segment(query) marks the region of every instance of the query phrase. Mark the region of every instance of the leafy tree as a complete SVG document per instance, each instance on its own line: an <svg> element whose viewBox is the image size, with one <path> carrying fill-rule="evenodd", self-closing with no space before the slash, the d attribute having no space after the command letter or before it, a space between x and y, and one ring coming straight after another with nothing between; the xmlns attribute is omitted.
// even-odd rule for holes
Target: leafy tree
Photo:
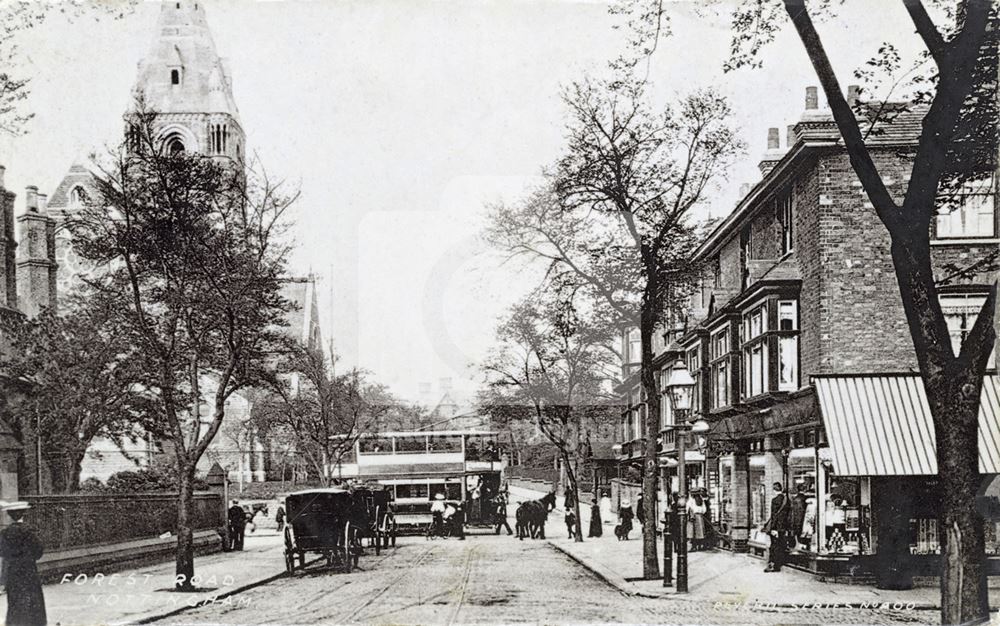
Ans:
<svg viewBox="0 0 1000 626"><path fill-rule="evenodd" d="M645 502L656 502L657 478L657 436L659 430L660 400L653 362L653 337L672 310L679 307L698 270L690 261L699 234L689 215L703 197L742 148L729 124L730 108L725 99L713 91L699 91L682 99L678 104L655 112L647 100L644 83L621 77L609 85L587 81L571 85L564 97L570 113L564 154L546 174L544 185L518 205L496 207L486 236L501 249L548 263L547 287L557 293L582 292L601 302L621 325L639 328L641 340L641 384L646 405L643 492ZM649 524L643 531L643 576L649 579L659 577L655 525Z"/></svg>
<svg viewBox="0 0 1000 626"><path fill-rule="evenodd" d="M294 342L279 364L280 377L269 387L272 393L255 403L253 422L280 442L285 442L307 461L324 486L337 478L332 472L353 449L359 437L378 428L382 420L389 415L396 402L383 386L368 381L364 372L356 369L340 375L333 373L321 351Z"/></svg>
<svg viewBox="0 0 1000 626"><path fill-rule="evenodd" d="M939 475L948 477L949 488L943 491L940 515L942 554L941 621L948 624L987 622L988 602L983 520L976 509L976 494L983 480L978 471L978 415L984 371L994 342L995 283L973 327L956 355L938 297L938 287L957 279L968 279L996 269L995 253L963 267L943 265L941 275L935 275L930 243L932 220L963 184L989 178L997 169L998 6L994 0L900 0L925 50L909 66L893 42L884 42L866 67L856 71L854 76L888 95L851 106L829 58L818 23L823 20L847 28L841 0L766 0L738 4L732 13L732 53L725 68L760 67L760 52L790 22L819 80L859 181L890 237L890 250L903 306L933 420ZM912 153L912 169L902 194L891 194L868 145L879 124L890 124L903 109L922 113L922 128ZM628 13L642 23L641 32L665 32L663 3L658 0L635 0ZM905 102L889 102L899 90L909 91Z"/></svg>
<svg viewBox="0 0 1000 626"><path fill-rule="evenodd" d="M179 494L176 568L179 588L189 590L194 570L191 516L196 465L222 426L226 413L226 400L238 390L257 385L270 378L270 356L276 349L289 305L279 293L284 274L286 248L281 242L284 212L292 200L243 164L197 154L181 153L167 154L156 135L156 113L145 111L141 106L128 118L130 133L126 144L94 175L100 197L77 213L69 223L77 252L97 269L87 280L121 335L139 350L146 386L156 398L176 470Z"/></svg>
<svg viewBox="0 0 1000 626"><path fill-rule="evenodd" d="M21 316L10 319L5 334L10 344L1 366L7 376L6 385L24 391L16 413L23 439L39 438L54 490L59 494L78 490L82 462L91 443L97 437L107 437L124 450L126 440L141 439L148 431L156 432L158 408L143 386L144 377L138 352L117 330L113 314L99 301L81 296L70 300L57 312L50 309L32 320Z"/></svg>
<svg viewBox="0 0 1000 626"><path fill-rule="evenodd" d="M514 307L498 329L498 346L482 366L486 375L487 387L481 394L483 409L492 416L496 414L505 421L531 420L556 449L565 469L570 489L578 495L581 464L586 459L587 441L584 434L602 423L614 423L619 413L612 394L613 367L609 365L609 346L616 335L611 327L597 323L580 314L571 303L531 296ZM580 504L577 496L574 513L578 522L574 539L582 543Z"/></svg>

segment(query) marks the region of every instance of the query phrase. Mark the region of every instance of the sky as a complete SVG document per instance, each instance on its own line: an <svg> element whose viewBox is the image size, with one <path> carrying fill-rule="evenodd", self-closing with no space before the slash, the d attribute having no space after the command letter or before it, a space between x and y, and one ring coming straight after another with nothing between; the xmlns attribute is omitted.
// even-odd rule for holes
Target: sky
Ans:
<svg viewBox="0 0 1000 626"><path fill-rule="evenodd" d="M490 202L515 201L562 149L565 109L559 97L563 86L590 73L602 73L626 43L605 3L597 0L205 0L207 16L219 54L228 59L247 144L271 174L302 190L293 212L295 247L291 260L292 273L318 275L322 329L339 356L337 368L363 367L406 400L434 401L419 394L420 383L450 379L457 400L471 399L481 380L476 368L492 344L494 327L505 309L539 283L540 268L504 260L480 240ZM18 193L18 211L23 210L23 188L31 183L50 194L71 165L118 142L138 64L150 47L159 3L145 2L119 21L87 13L70 20L58 14L18 39L22 70L33 78L28 106L36 114L23 137L0 136L0 163L6 167L6 187ZM729 96L747 153L712 193L699 215L723 218L736 206L740 184L757 182L768 126L783 129L797 120L803 110L805 86L817 84L801 45L788 28L765 50L763 68L723 74L730 36L725 19L693 1L667 0L672 34L661 42L648 67L654 101L664 104L697 87L714 86ZM844 85L885 39L903 43L904 52L918 49L900 2L848 0L839 19L821 25L828 51Z"/></svg>

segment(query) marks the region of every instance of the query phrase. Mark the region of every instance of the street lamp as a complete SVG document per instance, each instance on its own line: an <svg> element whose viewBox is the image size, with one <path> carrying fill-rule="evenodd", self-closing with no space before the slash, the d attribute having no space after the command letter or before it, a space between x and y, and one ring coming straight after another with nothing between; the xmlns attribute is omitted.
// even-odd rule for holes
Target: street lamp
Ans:
<svg viewBox="0 0 1000 626"><path fill-rule="evenodd" d="M677 500L675 504L678 521L676 591L683 593L688 592L687 541L687 495L685 445L688 431L701 433L709 431L709 425L703 420L692 423L688 423L688 416L691 409L693 391L695 383L682 360L678 360L672 367L667 381L665 385L674 418L671 428L677 431L678 480L679 484Z"/></svg>

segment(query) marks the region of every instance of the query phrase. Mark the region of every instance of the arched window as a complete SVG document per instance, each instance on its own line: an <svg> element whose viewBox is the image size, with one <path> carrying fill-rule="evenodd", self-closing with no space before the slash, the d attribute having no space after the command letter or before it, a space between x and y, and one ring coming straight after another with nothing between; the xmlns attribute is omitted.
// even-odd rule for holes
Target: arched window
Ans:
<svg viewBox="0 0 1000 626"><path fill-rule="evenodd" d="M76 207L82 206L88 203L89 197L86 191L80 186L74 186L70 192L70 205Z"/></svg>
<svg viewBox="0 0 1000 626"><path fill-rule="evenodd" d="M171 135L166 141L165 146L167 154L173 156L185 152L185 147L182 138L177 135Z"/></svg>
<svg viewBox="0 0 1000 626"><path fill-rule="evenodd" d="M176 69L171 69L171 85L180 85L180 70Z"/></svg>

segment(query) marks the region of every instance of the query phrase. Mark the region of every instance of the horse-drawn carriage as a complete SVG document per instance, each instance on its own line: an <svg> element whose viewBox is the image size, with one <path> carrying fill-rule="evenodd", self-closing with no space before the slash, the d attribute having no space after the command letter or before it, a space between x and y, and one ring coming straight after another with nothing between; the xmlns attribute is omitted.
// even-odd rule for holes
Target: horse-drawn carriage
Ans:
<svg viewBox="0 0 1000 626"><path fill-rule="evenodd" d="M358 523L359 517L354 495L342 487L302 491L290 494L286 497L285 506L288 521L284 535L286 568L289 574L294 574L297 557L299 570L305 568L306 553L318 553L324 557L328 566L337 566L349 572L357 565L361 553L358 535Z"/></svg>
<svg viewBox="0 0 1000 626"><path fill-rule="evenodd" d="M356 523L360 538L369 538L369 545L374 546L377 555L383 547L395 546L397 533L393 504L393 495L392 488L379 485L358 487L353 491L357 515Z"/></svg>

